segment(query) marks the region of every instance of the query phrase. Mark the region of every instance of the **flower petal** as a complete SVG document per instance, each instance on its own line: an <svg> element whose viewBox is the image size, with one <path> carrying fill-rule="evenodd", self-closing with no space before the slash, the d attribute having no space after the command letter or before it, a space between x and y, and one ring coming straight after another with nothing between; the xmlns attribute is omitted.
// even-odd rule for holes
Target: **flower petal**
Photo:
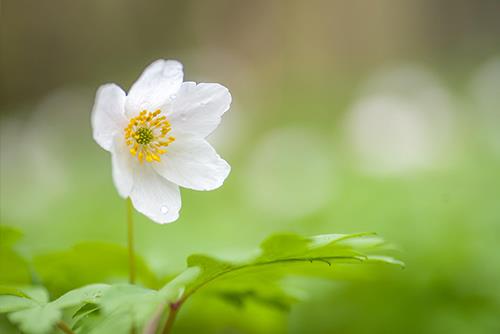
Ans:
<svg viewBox="0 0 500 334"><path fill-rule="evenodd" d="M176 139L171 145L167 147L167 153L161 156L161 161L153 164L153 168L162 176L171 181L183 187L198 190L212 190L221 186L231 170L229 164L220 157L209 143L205 140L199 137L183 134Z"/></svg>
<svg viewBox="0 0 500 334"><path fill-rule="evenodd" d="M134 168L134 183L130 197L135 208L155 222L161 224L173 222L179 217L179 211L181 207L181 201L180 192L178 186L170 182L155 172L147 162Z"/></svg>
<svg viewBox="0 0 500 334"><path fill-rule="evenodd" d="M123 135L119 133L115 136L112 148L111 147L112 161L112 174L114 183L117 190L121 197L126 198L129 196L132 189L133 183L133 168L135 162L129 152L129 149L126 144Z"/></svg>
<svg viewBox="0 0 500 334"><path fill-rule="evenodd" d="M184 82L177 93L176 97L169 106L166 107L167 117L175 130L195 134L204 137L208 136L219 124L222 116L229 108L231 103L231 96L227 88L221 85L213 83L203 83L197 84L193 82Z"/></svg>
<svg viewBox="0 0 500 334"><path fill-rule="evenodd" d="M124 114L125 94L121 88L114 84L101 85L97 92L94 106L91 115L91 122L94 140L105 150L110 151L115 134L125 126L127 121Z"/></svg>
<svg viewBox="0 0 500 334"><path fill-rule="evenodd" d="M183 81L183 71L182 64L174 60L163 60L161 59L154 62L146 68L137 81L133 85L130 90L127 97L126 104L127 115L132 116L143 110L153 111L157 109L167 101L167 99L177 92Z"/></svg>

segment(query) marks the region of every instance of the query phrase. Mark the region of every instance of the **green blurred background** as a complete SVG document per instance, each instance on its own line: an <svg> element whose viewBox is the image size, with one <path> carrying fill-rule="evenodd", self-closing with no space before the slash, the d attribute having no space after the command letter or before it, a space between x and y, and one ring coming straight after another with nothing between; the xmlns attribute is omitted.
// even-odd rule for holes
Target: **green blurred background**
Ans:
<svg viewBox="0 0 500 334"><path fill-rule="evenodd" d="M25 257L66 249L85 239L126 244L125 204L112 186L110 156L91 139L90 112L98 85L114 81L127 90L147 64L158 58L177 59L184 63L186 80L222 83L230 89L234 101L219 130L209 139L233 169L223 188L207 193L184 190L181 217L175 224L159 226L136 214L137 248L159 277L182 270L187 254L206 253L226 259L238 259L253 252L261 239L274 232L287 231L308 234L373 231L400 246L407 269L385 271L378 279L349 282L308 281L303 283L304 299L287 314L250 303L241 309L214 298L193 299L182 311L176 329L183 333L500 333L500 1L476 1L392 0L370 1L98 1L49 1L5 0L1 2L0 163L0 223L21 229L25 236L16 248ZM1 319L0 331L17 333Z"/></svg>

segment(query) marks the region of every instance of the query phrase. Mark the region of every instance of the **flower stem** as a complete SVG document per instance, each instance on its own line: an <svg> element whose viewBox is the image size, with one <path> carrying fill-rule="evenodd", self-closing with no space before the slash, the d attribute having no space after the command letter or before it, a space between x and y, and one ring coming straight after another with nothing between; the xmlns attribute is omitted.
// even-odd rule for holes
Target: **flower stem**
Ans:
<svg viewBox="0 0 500 334"><path fill-rule="evenodd" d="M176 317L181 305L182 305L182 302L180 302L176 303L170 304L170 311L165 325L163 329L162 334L170 334L174 324Z"/></svg>
<svg viewBox="0 0 500 334"><path fill-rule="evenodd" d="M134 247L133 224L133 206L130 198L127 198L127 214L128 236L128 247L129 269L129 283L134 285L135 281L136 275Z"/></svg>
<svg viewBox="0 0 500 334"><path fill-rule="evenodd" d="M75 334L71 329L65 322L61 320L62 321L57 322L56 326L63 332L67 334Z"/></svg>

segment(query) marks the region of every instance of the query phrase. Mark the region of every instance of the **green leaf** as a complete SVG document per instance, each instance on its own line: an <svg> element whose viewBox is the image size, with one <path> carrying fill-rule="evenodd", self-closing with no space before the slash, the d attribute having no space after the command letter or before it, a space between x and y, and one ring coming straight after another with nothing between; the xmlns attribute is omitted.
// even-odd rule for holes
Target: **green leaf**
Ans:
<svg viewBox="0 0 500 334"><path fill-rule="evenodd" d="M24 287L20 288L22 292L26 294L29 298L35 301L40 304L44 304L49 302L49 295L47 291L44 287L38 286L26 286L28 287Z"/></svg>
<svg viewBox="0 0 500 334"><path fill-rule="evenodd" d="M211 257L197 254L198 255L192 255L188 257L187 262L188 268L199 268L201 271L201 273L192 284L193 288L197 285L204 284L226 273L236 270L238 266L230 263L221 261Z"/></svg>
<svg viewBox="0 0 500 334"><path fill-rule="evenodd" d="M20 290L24 296L14 295L4 295L0 296L0 312L11 312L8 316L9 320L17 324L23 332L31 334L43 334L52 331L54 326L62 317L62 310L66 308L76 306L85 303L96 303L109 286L102 284L95 284L70 291L54 301L48 303L48 294L46 290L42 288L28 288ZM4 290L4 292L13 292L8 290Z"/></svg>
<svg viewBox="0 0 500 334"><path fill-rule="evenodd" d="M268 260L273 260L277 258L282 258L289 257L306 252L308 247L308 241L304 238L300 236L292 234L280 234L269 237L261 243L261 254L259 258L263 261Z"/></svg>
<svg viewBox="0 0 500 334"><path fill-rule="evenodd" d="M55 307L48 304L48 293L44 288L38 287L19 288L22 296L16 295L4 295L0 296L0 312L11 312L8 316L9 320L17 324L23 332L33 334L42 334L50 331L54 323L60 319L62 313ZM10 293L13 291L8 291L4 290L4 292Z"/></svg>
<svg viewBox="0 0 500 334"><path fill-rule="evenodd" d="M73 323L73 329L76 330L80 328L85 328L81 330L84 333L90 331L85 327L85 323L91 322L91 318L95 318L99 315L100 309L98 305L93 303L89 303L82 306L74 313L72 317L74 322Z"/></svg>
<svg viewBox="0 0 500 334"><path fill-rule="evenodd" d="M405 266L404 262L389 256L377 255L370 255L368 256L367 257L367 262L374 263L378 263L393 264L398 266L402 268L406 267Z"/></svg>
<svg viewBox="0 0 500 334"><path fill-rule="evenodd" d="M197 266L188 268L165 285L159 292L163 298L169 301L174 301L181 297L184 292L186 286L191 283L195 281L199 276L201 271Z"/></svg>
<svg viewBox="0 0 500 334"><path fill-rule="evenodd" d="M340 234L321 235L308 238L293 234L280 234L272 236L264 241L261 245L261 250L258 256L239 263L231 263L203 255L195 255L188 257L188 268L200 267L200 273L194 281L188 285L181 301L186 299L200 289L207 290L238 306L242 306L245 300L251 300L284 310L288 308L289 304L297 300L296 296L286 291L281 284L283 278L290 275L295 275L334 278L337 272L347 270L346 265L359 264L382 263L403 266L402 262L385 254L391 247L382 239L370 233L344 235ZM340 268L337 264L344 264Z"/></svg>
<svg viewBox="0 0 500 334"><path fill-rule="evenodd" d="M105 292L98 303L102 314L100 321L96 322L89 332L93 334L101 334L114 332L119 333L125 332L132 326L141 329L157 314L168 306L182 296L186 285L193 281L200 274L200 269L196 267L194 268L189 268L180 274L158 291L144 288L135 285L123 284L114 285Z"/></svg>
<svg viewBox="0 0 500 334"><path fill-rule="evenodd" d="M61 320L62 314L61 310L50 304L39 305L9 314L8 319L14 323L18 324L21 330L26 333L33 334L42 334L50 332L57 321Z"/></svg>
<svg viewBox="0 0 500 334"><path fill-rule="evenodd" d="M0 225L0 268L9 268L9 270L0 270L0 284L29 284L31 280L28 264L17 252L14 248L14 245L19 241L23 234L18 230L8 226Z"/></svg>
<svg viewBox="0 0 500 334"><path fill-rule="evenodd" d="M84 303L96 303L109 288L110 290L110 286L105 284L94 284L90 285L70 291L57 299L50 303L59 308L65 308L75 306Z"/></svg>
<svg viewBox="0 0 500 334"><path fill-rule="evenodd" d="M0 313L5 313L17 311L29 308L38 305L38 304L30 299L25 298L17 296L9 295L0 295Z"/></svg>
<svg viewBox="0 0 500 334"><path fill-rule="evenodd" d="M18 288L10 286L0 286L0 295L9 295L27 298L29 298L23 291Z"/></svg>
<svg viewBox="0 0 500 334"><path fill-rule="evenodd" d="M34 261L35 268L45 286L46 286L53 295L60 295L66 291L74 289L81 286L97 282L114 283L123 283L127 281L128 273L128 253L127 248L118 245L100 242L86 242L75 246L69 250L56 252L46 255L36 257ZM136 255L136 263L137 279L139 283L152 288L159 288L159 282L155 275L148 267L143 259Z"/></svg>
<svg viewBox="0 0 500 334"><path fill-rule="evenodd" d="M119 284L111 287L104 293L98 304L102 314L100 318L89 331L91 334L110 333L126 333L132 326L142 328L148 319L150 319L158 307L166 302L164 296L158 291L127 284Z"/></svg>
<svg viewBox="0 0 500 334"><path fill-rule="evenodd" d="M338 274L355 267L367 267L382 263L403 266L402 262L387 254L395 249L373 233L344 235L334 234L306 238L292 234L275 235L265 240L258 255L245 261L237 262L222 261L205 255L191 255L187 261L189 267L159 290L127 284L117 284L110 286L103 284L94 284L70 291L49 303L47 290L9 287L0 288L5 293L0 298L0 310L10 312L9 319L18 324L22 330L29 334L43 334L49 332L62 315L62 310L70 307L81 306L74 315L74 328L78 328L80 332L95 334L114 333L127 333L132 327L140 330L147 328L147 333L153 333L162 315L169 312L173 306L180 307L186 299L198 291L203 290L206 296L216 296L237 307L243 307L250 302L285 311L300 298L287 289L283 282L284 277L294 275L329 278L339 278ZM53 254L38 260L38 266L44 265L42 277L46 282L50 279L57 280L56 274L64 275L63 286L70 279L78 280L78 275L90 271L103 271L97 274L112 281L114 276L123 279L127 265L126 253L122 253L122 249L98 244L86 244L75 247L70 252ZM89 275L80 280L90 280L96 277ZM113 261L120 262L116 267ZM151 280L156 282L156 278L152 276ZM149 272L144 266L142 271Z"/></svg>
<svg viewBox="0 0 500 334"><path fill-rule="evenodd" d="M6 313L20 310L32 307L39 305L45 305L48 301L48 293L44 288L40 287L18 287L2 286L0 289L0 313Z"/></svg>
<svg viewBox="0 0 500 334"><path fill-rule="evenodd" d="M89 314L94 312L99 309L99 306L97 304L91 303L87 303L82 306L73 314L72 318L77 320L88 315Z"/></svg>
<svg viewBox="0 0 500 334"><path fill-rule="evenodd" d="M274 291L270 290L271 293L267 294L260 289L255 289L251 290L231 291L222 291L215 294L215 295L239 308L243 308L246 302L252 301L268 307L274 308L281 311L289 311L291 304L298 300L294 297L280 291Z"/></svg>
<svg viewBox="0 0 500 334"><path fill-rule="evenodd" d="M0 225L0 247L10 247L12 246L20 240L23 235L23 233L19 230L9 226L4 225Z"/></svg>

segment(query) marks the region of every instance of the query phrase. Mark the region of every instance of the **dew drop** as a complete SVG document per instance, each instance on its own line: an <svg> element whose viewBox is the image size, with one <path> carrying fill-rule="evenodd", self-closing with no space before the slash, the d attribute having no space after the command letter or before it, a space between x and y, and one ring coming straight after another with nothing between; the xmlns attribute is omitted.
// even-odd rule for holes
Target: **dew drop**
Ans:
<svg viewBox="0 0 500 334"><path fill-rule="evenodd" d="M160 212L164 214L168 213L169 210L168 209L166 206L162 206L160 210L162 211Z"/></svg>

